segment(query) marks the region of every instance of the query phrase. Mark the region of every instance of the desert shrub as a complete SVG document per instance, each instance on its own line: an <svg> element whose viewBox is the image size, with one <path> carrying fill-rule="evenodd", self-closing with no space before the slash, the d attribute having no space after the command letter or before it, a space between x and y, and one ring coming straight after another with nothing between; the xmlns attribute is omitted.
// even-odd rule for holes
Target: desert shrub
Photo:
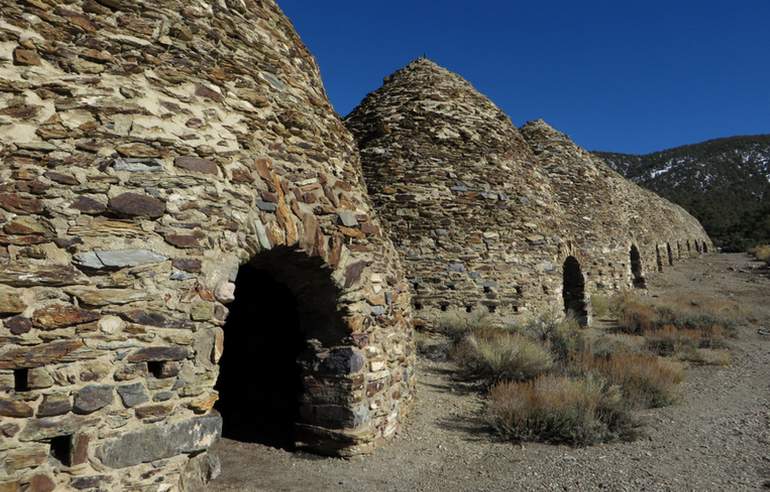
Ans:
<svg viewBox="0 0 770 492"><path fill-rule="evenodd" d="M678 393L678 386L684 378L684 367L680 363L661 358L654 355L633 353L618 353L605 357L596 357L586 352L575 355L572 362L573 370L587 374L596 373L607 379L609 383L617 385L621 388L624 398L632 407L651 408L669 405L676 400Z"/></svg>
<svg viewBox="0 0 770 492"><path fill-rule="evenodd" d="M770 264L770 245L766 244L756 246L750 250L750 253L754 255L758 260L763 261Z"/></svg>
<svg viewBox="0 0 770 492"><path fill-rule="evenodd" d="M619 352L641 352L645 350L646 340L641 336L625 334L626 333L604 333L592 339L586 345L585 350L595 356L600 357L606 357Z"/></svg>
<svg viewBox="0 0 770 492"><path fill-rule="evenodd" d="M523 335L499 328L489 327L481 327L475 329L457 342L451 352L452 357L464 371L470 375L494 381L503 380L524 380L533 378L549 370L553 364L553 359L549 351L539 343Z"/></svg>
<svg viewBox="0 0 770 492"><path fill-rule="evenodd" d="M442 313L436 323L439 332L446 335L454 340L461 340L466 334L491 325L491 321L489 318L488 313L477 311L471 313L467 313L458 311L448 311Z"/></svg>
<svg viewBox="0 0 770 492"><path fill-rule="evenodd" d="M627 333L639 335L645 331L656 328L657 318L657 314L654 308L648 304L642 302L638 298L631 296L624 296L618 301L616 309L618 316L619 325L622 331Z"/></svg>
<svg viewBox="0 0 770 492"><path fill-rule="evenodd" d="M602 318L607 316L610 312L610 300L607 296L599 294L595 294L591 296L591 304L594 316L598 318Z"/></svg>
<svg viewBox="0 0 770 492"><path fill-rule="evenodd" d="M740 318L740 311L737 303L723 299L708 298L687 300L678 298L654 301L645 300L638 296L628 293L621 293L612 300L613 308L617 316L620 331L627 333L639 335L669 326L679 329L698 330L710 332L718 329L728 333L733 333L739 324Z"/></svg>
<svg viewBox="0 0 770 492"><path fill-rule="evenodd" d="M671 325L664 325L663 327L645 332L646 346L650 351L662 356L680 356L701 349L721 349L726 347L724 331L720 326L705 327L700 329L677 328Z"/></svg>
<svg viewBox="0 0 770 492"><path fill-rule="evenodd" d="M693 351L684 353L679 356L681 360L695 364L701 365L728 366L731 362L731 355L728 349L709 349L697 349Z"/></svg>
<svg viewBox="0 0 770 492"><path fill-rule="evenodd" d="M672 356L683 353L693 351L700 347L702 337L700 331L685 329L678 329L670 324L657 329L646 331L644 334L646 348L650 351L661 356Z"/></svg>
<svg viewBox="0 0 770 492"><path fill-rule="evenodd" d="M545 375L529 382L502 382L491 388L487 409L487 417L492 427L505 438L517 441L537 441L567 443L575 445L585 445L622 438L630 439L635 435L638 424L632 417L617 388L594 376L572 378L564 376Z"/></svg>
<svg viewBox="0 0 770 492"><path fill-rule="evenodd" d="M572 317L563 317L552 310L544 313L517 329L519 333L538 341L553 354L557 360L566 360L570 353L584 349L585 341L579 323Z"/></svg>

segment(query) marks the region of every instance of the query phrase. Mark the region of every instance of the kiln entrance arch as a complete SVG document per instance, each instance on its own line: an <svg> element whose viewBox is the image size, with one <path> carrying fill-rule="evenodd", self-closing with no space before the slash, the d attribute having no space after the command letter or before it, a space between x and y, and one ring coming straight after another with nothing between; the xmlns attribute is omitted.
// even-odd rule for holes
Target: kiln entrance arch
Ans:
<svg viewBox="0 0 770 492"><path fill-rule="evenodd" d="M574 316L580 325L584 326L588 324L588 313L587 304L585 298L585 282L579 261L575 257L570 256L566 258L563 267L563 294L564 306L566 314Z"/></svg>
<svg viewBox="0 0 770 492"><path fill-rule="evenodd" d="M663 263L661 255L660 249L656 244L656 261L658 272L663 272Z"/></svg>
<svg viewBox="0 0 770 492"><path fill-rule="evenodd" d="M642 271L642 263L640 254L638 248L632 244L630 250L630 260L633 286L636 288L646 288L646 282L643 276Z"/></svg>
<svg viewBox="0 0 770 492"><path fill-rule="evenodd" d="M249 263L240 267L236 281L235 296L224 329L224 350L220 363L220 373L216 386L220 396L216 406L223 417L223 437L243 442L255 442L292 450L298 439L298 429L302 424L334 426L334 422L314 422L316 404L307 389L319 385L330 376L318 370L320 355L329 351L323 347L338 347L345 337L346 327L337 308L338 290L328 271L319 260L288 248L276 248L259 254Z"/></svg>
<svg viewBox="0 0 770 492"><path fill-rule="evenodd" d="M705 241L702 243L702 247L703 253L709 254L707 253L709 252L707 243Z"/></svg>
<svg viewBox="0 0 770 492"><path fill-rule="evenodd" d="M670 243L666 243L667 250L668 262L669 266L673 266L674 264L674 257L672 249Z"/></svg>

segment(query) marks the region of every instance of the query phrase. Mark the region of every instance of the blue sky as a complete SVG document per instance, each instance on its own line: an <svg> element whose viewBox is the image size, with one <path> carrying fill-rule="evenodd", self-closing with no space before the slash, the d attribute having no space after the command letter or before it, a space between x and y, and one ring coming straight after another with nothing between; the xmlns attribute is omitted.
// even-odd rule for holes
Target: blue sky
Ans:
<svg viewBox="0 0 770 492"><path fill-rule="evenodd" d="M465 77L513 118L516 125L541 117L586 148L641 153L729 135L770 133L770 0L639 1L553 0L548 2L507 0L384 0L277 0L319 62L330 99L339 113L346 115L368 93L380 86L383 78L422 54Z"/></svg>

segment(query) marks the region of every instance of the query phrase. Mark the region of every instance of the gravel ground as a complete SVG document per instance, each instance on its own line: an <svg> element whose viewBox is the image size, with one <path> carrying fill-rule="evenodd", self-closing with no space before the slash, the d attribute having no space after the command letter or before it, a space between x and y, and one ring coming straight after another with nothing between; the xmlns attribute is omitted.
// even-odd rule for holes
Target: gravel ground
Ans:
<svg viewBox="0 0 770 492"><path fill-rule="evenodd" d="M317 457L222 439L215 447L222 460L222 475L209 486L211 491L356 490L404 491L617 490L770 490L770 336L759 334L758 329L770 329L770 279L746 255L714 255L680 264L650 279L650 294L662 296L694 293L700 296L724 296L739 299L752 324L740 328L738 338L733 341L733 364L727 368L699 367L689 368L681 402L674 406L640 413L646 424L645 437L637 441L582 448L537 444L516 445L495 440L485 429L478 415L484 404L479 396L452 381L450 365L421 359L417 402L406 426L396 439L370 455L346 460Z"/></svg>

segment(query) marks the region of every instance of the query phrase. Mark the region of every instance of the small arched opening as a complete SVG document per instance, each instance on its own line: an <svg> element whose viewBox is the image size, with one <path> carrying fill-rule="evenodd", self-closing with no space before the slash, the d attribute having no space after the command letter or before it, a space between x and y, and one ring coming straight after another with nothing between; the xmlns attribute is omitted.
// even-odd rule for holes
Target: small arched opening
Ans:
<svg viewBox="0 0 770 492"><path fill-rule="evenodd" d="M700 243L696 240L694 241L693 241L695 245L696 252L699 254L701 254L701 247Z"/></svg>
<svg viewBox="0 0 770 492"><path fill-rule="evenodd" d="M579 261L573 255L566 258L563 267L563 296L564 306L566 314L574 317L582 327L588 325L588 312L585 293L585 281Z"/></svg>
<svg viewBox="0 0 770 492"><path fill-rule="evenodd" d="M656 257L656 261L657 271L659 272L663 272L663 262L660 250L660 247L656 245L655 249Z"/></svg>
<svg viewBox="0 0 770 492"><path fill-rule="evenodd" d="M639 288L641 289L646 287L646 282L644 278L641 257L638 248L632 244L629 252L632 277L632 283L635 288Z"/></svg>
<svg viewBox="0 0 770 492"><path fill-rule="evenodd" d="M707 243L705 241L702 243L702 247L703 253L708 254L708 252L709 252Z"/></svg>
<svg viewBox="0 0 770 492"><path fill-rule="evenodd" d="M674 264L674 257L672 249L670 243L666 243L668 262L669 266L673 266Z"/></svg>
<svg viewBox="0 0 770 492"><path fill-rule="evenodd" d="M686 243L686 247L688 256L690 256L692 252L692 248L689 240L687 240Z"/></svg>
<svg viewBox="0 0 770 492"><path fill-rule="evenodd" d="M256 442L270 446L292 450L299 439L299 429L304 425L332 428L344 428L347 422L334 422L335 416L322 417L316 407L322 404L311 392L312 388L324 388L330 385L323 397L335 401L344 401L345 395L331 393L344 392L344 385L324 383L324 379L334 379L334 369L345 364L334 364L330 371L324 369L324 358L330 358L343 342L347 328L338 309L339 292L327 268L319 260L289 248L276 248L259 254L250 262L240 267L236 281L235 295L224 329L224 347L216 388L220 395L216 407L222 416L224 437L242 442Z"/></svg>

